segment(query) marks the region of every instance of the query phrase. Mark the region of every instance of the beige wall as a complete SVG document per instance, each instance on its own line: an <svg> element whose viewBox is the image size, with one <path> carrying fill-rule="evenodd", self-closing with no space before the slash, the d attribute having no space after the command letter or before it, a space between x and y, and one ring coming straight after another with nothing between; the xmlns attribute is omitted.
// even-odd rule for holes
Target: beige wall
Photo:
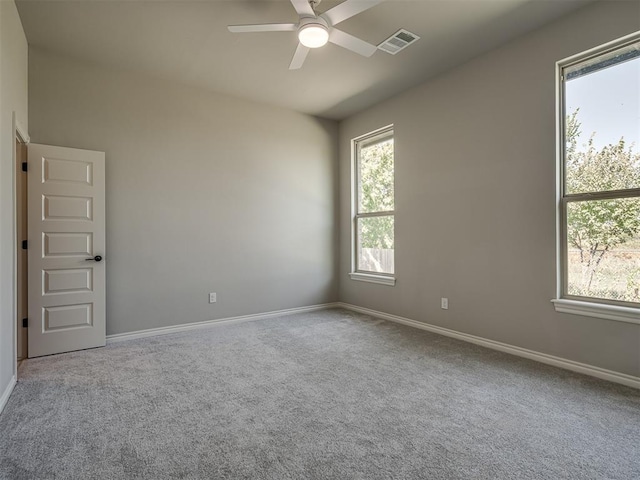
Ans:
<svg viewBox="0 0 640 480"><path fill-rule="evenodd" d="M640 325L556 313L550 301L555 295L555 62L561 59L640 29L640 3L635 1L597 3L340 123L341 257L339 271L339 296L342 301L640 377ZM397 286L390 287L350 281L350 139L391 123L395 124L396 154L396 258ZM440 297L449 297L449 310L440 310Z"/></svg>
<svg viewBox="0 0 640 480"><path fill-rule="evenodd" d="M15 138L13 123L13 114L24 129L28 128L27 105L27 43L17 11L13 0L2 0L0 4L0 397L4 393L14 374L16 353L14 322L15 287L14 282L14 239L15 235L13 157Z"/></svg>
<svg viewBox="0 0 640 480"><path fill-rule="evenodd" d="M107 240L107 334L111 334L324 303L337 300L335 276L336 237L335 212L337 161L337 124L293 112L126 73L113 72L68 60L31 48L29 61L30 131L32 142L106 151ZM218 304L208 304L208 292L217 292Z"/></svg>

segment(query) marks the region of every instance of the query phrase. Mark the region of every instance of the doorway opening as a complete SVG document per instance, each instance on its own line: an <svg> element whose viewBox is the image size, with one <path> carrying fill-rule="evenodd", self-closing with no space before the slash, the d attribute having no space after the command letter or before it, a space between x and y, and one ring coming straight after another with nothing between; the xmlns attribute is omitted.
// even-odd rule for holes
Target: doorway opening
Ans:
<svg viewBox="0 0 640 480"><path fill-rule="evenodd" d="M18 132L16 132L16 152L15 156L16 164L15 186L16 196L16 239L17 257L16 274L17 301L16 310L17 346L16 350L18 363L28 357L28 330L27 326L28 298L28 256L26 243L28 238L27 195L27 173L23 167L27 161L27 145Z"/></svg>

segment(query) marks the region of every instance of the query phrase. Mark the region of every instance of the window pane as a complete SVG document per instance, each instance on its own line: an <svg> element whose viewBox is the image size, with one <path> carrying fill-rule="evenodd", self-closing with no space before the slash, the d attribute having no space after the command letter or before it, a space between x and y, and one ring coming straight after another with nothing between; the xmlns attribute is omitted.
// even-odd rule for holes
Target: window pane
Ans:
<svg viewBox="0 0 640 480"><path fill-rule="evenodd" d="M388 216L357 218L357 233L358 237L357 254L357 270L363 271L392 274L394 273L394 216L390 215Z"/></svg>
<svg viewBox="0 0 640 480"><path fill-rule="evenodd" d="M578 65L579 69L569 67L565 69L565 171L566 183L565 190L567 194L640 188L640 59L635 52L640 48L639 42L614 54L606 54Z"/></svg>
<svg viewBox="0 0 640 480"><path fill-rule="evenodd" d="M360 145L358 165L359 170L358 185L358 213L368 213L394 210L394 142L392 137L379 142Z"/></svg>
<svg viewBox="0 0 640 480"><path fill-rule="evenodd" d="M568 295L573 295L632 302L640 302L640 199L636 198L572 202L567 204Z"/></svg>

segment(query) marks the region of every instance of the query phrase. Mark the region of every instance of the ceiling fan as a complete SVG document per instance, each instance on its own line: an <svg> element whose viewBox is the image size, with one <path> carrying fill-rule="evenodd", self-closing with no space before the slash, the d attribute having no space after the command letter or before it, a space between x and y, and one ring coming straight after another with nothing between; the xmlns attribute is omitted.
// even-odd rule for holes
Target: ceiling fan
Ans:
<svg viewBox="0 0 640 480"><path fill-rule="evenodd" d="M252 32L297 31L299 43L290 64L289 70L300 69L310 49L322 47L329 42L369 58L377 50L376 46L336 28L335 25L373 7L385 0L347 0L319 15L315 13L315 8L322 0L290 0L299 17L298 23L241 25L234 25L228 26L229 31L237 33Z"/></svg>

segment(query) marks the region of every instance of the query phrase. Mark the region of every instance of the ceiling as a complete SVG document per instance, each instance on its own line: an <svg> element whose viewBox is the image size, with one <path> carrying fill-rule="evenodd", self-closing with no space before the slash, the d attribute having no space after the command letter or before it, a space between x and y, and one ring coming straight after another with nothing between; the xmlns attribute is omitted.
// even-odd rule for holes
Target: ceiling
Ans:
<svg viewBox="0 0 640 480"><path fill-rule="evenodd" d="M388 0L340 24L341 29L376 45L403 27L422 38L395 56L379 51L367 59L332 44L310 52L302 69L290 71L288 67L297 44L296 32L229 33L227 24L275 23L297 23L298 17L289 0L122 0L16 0L29 45L106 67L139 72L214 91L283 107L309 114L332 119L342 119L381 101L587 4L592 0ZM316 9L321 13L342 1L324 0Z"/></svg>

